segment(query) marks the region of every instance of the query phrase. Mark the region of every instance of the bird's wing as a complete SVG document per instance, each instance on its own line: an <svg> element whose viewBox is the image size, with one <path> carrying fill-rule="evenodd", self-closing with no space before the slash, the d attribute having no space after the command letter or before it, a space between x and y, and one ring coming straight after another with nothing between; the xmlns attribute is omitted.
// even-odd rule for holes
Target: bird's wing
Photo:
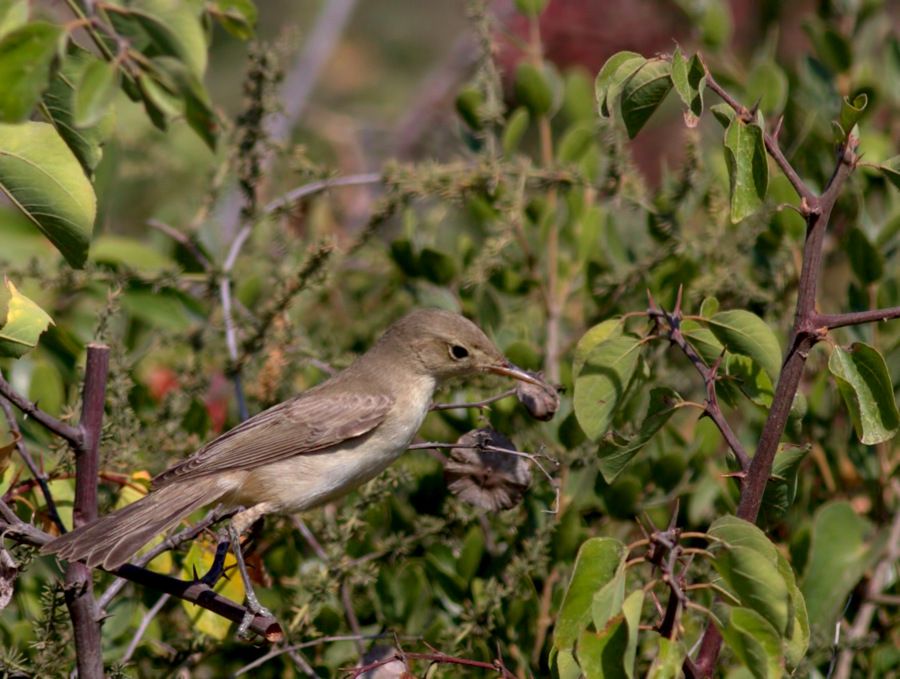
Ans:
<svg viewBox="0 0 900 679"><path fill-rule="evenodd" d="M320 392L305 394L275 406L258 414L225 433L187 459L165 471L153 479L153 488L162 487L174 481L181 481L227 470L250 469L299 455L316 452L350 439L361 436L371 431L383 421L394 401L388 394L333 393L329 394Z"/></svg>

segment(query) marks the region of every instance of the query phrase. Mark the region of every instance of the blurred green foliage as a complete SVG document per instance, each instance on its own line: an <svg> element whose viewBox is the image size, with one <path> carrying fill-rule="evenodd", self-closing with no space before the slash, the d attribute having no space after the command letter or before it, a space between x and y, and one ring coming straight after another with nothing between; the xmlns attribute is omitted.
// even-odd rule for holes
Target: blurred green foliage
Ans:
<svg viewBox="0 0 900 679"><path fill-rule="evenodd" d="M448 494L439 455L413 450L383 475L329 508L303 517L321 548L310 546L289 517L271 517L256 544L258 591L295 644L352 632L349 610L374 644L421 650L423 641L448 654L488 662L498 656L519 676L673 676L713 613L730 649L721 656L722 676L778 676L785 666L802 675L823 676L835 654L851 647L854 676L886 676L900 668L896 603L878 609L863 636L833 645L834 622L861 616L865 586L887 551L900 507L894 397L900 378L898 322L842 328L812 352L766 495L760 529L733 519L738 493L734 464L715 426L690 404L707 396L695 369L642 318L649 291L658 306L670 310L683 289L684 336L708 365L723 357L717 392L732 428L752 453L767 413L790 326L805 229L796 193L762 149L762 136L781 116L780 139L797 172L814 188L825 187L834 167L834 147L856 128L864 157L835 206L821 277L819 308L834 313L900 305L897 106L900 102L900 43L894 31L896 8L879 1L823 3L803 21L808 48L783 59L776 47L780 3L749 4L770 33L746 54L731 47L730 36L742 30L723 2L676 2L697 31L671 59L620 52L595 76L579 67L559 69L543 56L539 18L557 3L515 2L526 29L517 66L504 73L485 51L507 27L473 1L467 19L449 3L410 3L402 22L388 3L361 3L294 135L269 148L264 121L277 113L280 83L299 36L316 23L311 9L243 0L200 3L138 0L103 4L79 26L64 9L9 2L0 15L0 186L22 209L0 204L0 261L11 282L0 339L24 326L0 361L6 380L49 412L70 418L77 410L84 347L92 340L111 345L112 363L102 446L102 512L125 503L144 481L239 419L230 377L239 370L252 413L313 385L366 349L382 329L413 305L452 308L476 320L514 361L564 386L563 407L552 422L536 423L511 396L484 409L434 411L423 426L422 440L447 441L486 423L513 437L518 449L558 459L554 485L538 474L520 507L488 515ZM170 602L151 620L127 665L121 659L158 593L129 586L109 605L103 627L104 661L125 676L154 676L182 669L212 676L230 675L269 650L232 639L225 621ZM0 667L43 677L69 672L74 657L56 564L8 542L20 570L12 600L0 616ZM415 106L411 92L458 31L474 33L482 52L469 80L453 86L431 161L394 160L389 124ZM668 593L651 565L628 561L647 528L672 522L686 531L711 532L719 547L689 564L690 600L672 640L640 627L660 622L655 604ZM71 521L72 459L66 448L29 420L22 423L26 444L42 465L64 521ZM51 531L47 505L18 456L3 471L0 491L21 517ZM361 659L353 640L330 640L302 649L321 676L333 676ZM183 578L211 557L212 538L204 538L153 565ZM750 123L715 105L701 70L703 62L734 97L759 111ZM237 356L229 356L220 293L221 276L229 277L235 300ZM480 400L503 387L489 380L440 395L447 402ZM374 168L379 180L324 191L328 178ZM255 671L278 676L298 671L286 654ZM11 153L18 143L33 155L25 181ZM227 255L243 226L252 233L229 271ZM285 207L267 207L288 190L318 186ZM637 164L639 144L650 144L654 168ZM437 666L436 676L459 676L459 667ZM41 308L55 322L40 334ZM707 582L725 591L716 604ZM97 573L98 592L112 579Z"/></svg>

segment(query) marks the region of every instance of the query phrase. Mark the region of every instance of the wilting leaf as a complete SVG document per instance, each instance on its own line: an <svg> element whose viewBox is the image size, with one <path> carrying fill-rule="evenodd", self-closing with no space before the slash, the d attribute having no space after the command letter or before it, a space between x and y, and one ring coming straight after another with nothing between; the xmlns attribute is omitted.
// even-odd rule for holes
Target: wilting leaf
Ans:
<svg viewBox="0 0 900 679"><path fill-rule="evenodd" d="M764 134L761 126L756 123L745 123L735 115L726 129L724 143L726 160L729 172L730 188L731 222L737 223L755 213L762 206L765 199L768 185L768 164L763 139Z"/></svg>

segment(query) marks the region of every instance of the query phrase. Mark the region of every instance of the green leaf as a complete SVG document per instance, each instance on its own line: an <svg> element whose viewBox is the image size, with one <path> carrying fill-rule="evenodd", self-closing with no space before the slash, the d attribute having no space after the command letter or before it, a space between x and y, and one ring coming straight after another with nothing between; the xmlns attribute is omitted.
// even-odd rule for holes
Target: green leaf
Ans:
<svg viewBox="0 0 900 679"><path fill-rule="evenodd" d="M856 433L862 443L872 445L891 440L900 426L900 417L894 397L892 382L883 357L875 348L860 342L851 345L849 350L836 346L829 359L829 370L835 378L840 392L850 413Z"/></svg>
<svg viewBox="0 0 900 679"><path fill-rule="evenodd" d="M570 127L563 136L560 141L557 155L560 163L574 163L580 161L588 151L594 138L593 125L581 124Z"/></svg>
<svg viewBox="0 0 900 679"><path fill-rule="evenodd" d="M709 107L710 112L711 112L724 129L727 129L736 117L732 108L728 105L720 102Z"/></svg>
<svg viewBox="0 0 900 679"><path fill-rule="evenodd" d="M209 101L208 93L199 77L188 69L180 60L162 55L153 59L156 81L142 77L138 80L143 93L146 88L145 105L149 96L164 118L171 118L181 115L182 111L189 125L203 140L211 150L215 150L219 128L217 117Z"/></svg>
<svg viewBox="0 0 900 679"><path fill-rule="evenodd" d="M883 540L867 542L872 530L871 525L857 514L847 501L835 501L820 507L813 518L809 554L801 588L808 610L810 624L821 633L829 637L833 632L833 625L845 607L848 596L874 561L879 557Z"/></svg>
<svg viewBox="0 0 900 679"><path fill-rule="evenodd" d="M93 189L77 159L52 126L45 123L28 122L17 125L0 124L0 188L10 199L49 239L73 267L80 268L86 260L96 212L96 200Z"/></svg>
<svg viewBox="0 0 900 679"><path fill-rule="evenodd" d="M238 39L247 40L254 36L258 15L257 8L251 0L217 0L206 4L207 11L215 17L226 31Z"/></svg>
<svg viewBox="0 0 900 679"><path fill-rule="evenodd" d="M158 54L174 57L185 64L194 76L201 79L205 73L207 62L207 45L203 27L191 3L180 0L137 0L123 10L136 21L146 33Z"/></svg>
<svg viewBox="0 0 900 679"><path fill-rule="evenodd" d="M521 63L516 70L514 84L516 97L536 118L548 114L553 105L553 91L548 73L529 63Z"/></svg>
<svg viewBox="0 0 900 679"><path fill-rule="evenodd" d="M520 106L514 110L508 119L502 137L502 147L505 155L509 156L517 149L522 137L529 126L530 120L530 116L526 107Z"/></svg>
<svg viewBox="0 0 900 679"><path fill-rule="evenodd" d="M878 167L884 175L887 180L897 188L900 189L900 155L891 158L881 163Z"/></svg>
<svg viewBox="0 0 900 679"><path fill-rule="evenodd" d="M9 297L4 325L0 329L0 356L12 357L16 358L20 357L35 347L40 336L53 321L49 315L29 298L19 292L13 283L8 278L5 282Z"/></svg>
<svg viewBox="0 0 900 679"><path fill-rule="evenodd" d="M772 61L764 61L754 66L748 77L746 85L747 101L752 102L759 102L759 109L767 116L777 116L784 110L787 100L789 86L787 77L782 69Z"/></svg>
<svg viewBox="0 0 900 679"><path fill-rule="evenodd" d="M97 59L84 50L76 50L69 54L61 68L54 76L49 87L43 96L43 105L39 108L49 123L51 123L78 159L87 175L91 176L103 156L102 145L112 132L115 121L113 108L108 109L105 116L94 126L83 128L76 127L74 120L74 105L76 83L80 81L83 73L91 64L97 63Z"/></svg>
<svg viewBox="0 0 900 679"><path fill-rule="evenodd" d="M749 522L732 515L725 515L716 520L707 531L709 535L731 547L738 546L748 547L763 555L774 563L777 558L777 549L761 529Z"/></svg>
<svg viewBox="0 0 900 679"><path fill-rule="evenodd" d="M91 260L125 267L142 272L158 272L177 268L175 262L140 240L121 236L105 235L95 240L91 248Z"/></svg>
<svg viewBox="0 0 900 679"><path fill-rule="evenodd" d="M768 181L768 166L764 143L764 132L758 123L745 123L735 115L726 129L724 140L726 162L728 167L730 184L731 223L737 223L753 214L762 206L766 196Z"/></svg>
<svg viewBox="0 0 900 679"><path fill-rule="evenodd" d="M754 360L746 356L733 354L729 354L725 362L726 366L725 373L734 380L740 390L754 403L767 409L771 406L774 394L774 387L771 379Z"/></svg>
<svg viewBox="0 0 900 679"><path fill-rule="evenodd" d="M682 667L686 652L684 645L679 641L668 639L661 636L658 641L659 650L647 674L647 679L681 679L682 675Z"/></svg>
<svg viewBox="0 0 900 679"><path fill-rule="evenodd" d="M877 281L882 277L884 265L883 257L880 250L873 245L862 230L856 227L851 227L846 234L846 251L853 271L861 283L866 286Z"/></svg>
<svg viewBox="0 0 900 679"><path fill-rule="evenodd" d="M515 0L515 5L519 12L529 17L538 17L547 5L548 0Z"/></svg>
<svg viewBox="0 0 900 679"><path fill-rule="evenodd" d="M612 538L590 538L582 544L577 555L570 580L564 596L554 630L553 643L555 648L559 650L571 649L581 633L591 621L593 597L595 593L614 577L626 557L626 548L621 542Z"/></svg>
<svg viewBox="0 0 900 679"><path fill-rule="evenodd" d="M790 595L786 582L777 567L777 560L761 553L751 546L731 545L717 553L714 563L715 569L722 577L728 588L743 605L756 611L772 624L780 636L787 636L794 622L790 602Z"/></svg>
<svg viewBox="0 0 900 679"><path fill-rule="evenodd" d="M456 566L457 573L467 584L476 575L484 554L485 548L485 539L483 531L480 525L473 525L466 534Z"/></svg>
<svg viewBox="0 0 900 679"><path fill-rule="evenodd" d="M92 62L84 69L75 93L73 112L75 125L80 128L89 127L98 123L102 119L113 100L118 89L119 71L117 65L104 61L97 60Z"/></svg>
<svg viewBox="0 0 900 679"><path fill-rule="evenodd" d="M808 649L810 638L810 627L805 600L801 591L797 584L793 568L781 551L777 551L777 567L787 585L790 597L791 609L793 613L793 625L783 644L784 654L790 666L797 666L803 659Z"/></svg>
<svg viewBox="0 0 900 679"><path fill-rule="evenodd" d="M627 466L634 457L662 427L674 413L682 399L675 391L667 387L658 387L651 390L648 410L637 434L630 439L607 435L600 444L598 452L599 468L606 482L611 484Z"/></svg>
<svg viewBox="0 0 900 679"><path fill-rule="evenodd" d="M483 128L483 123L481 115L481 109L484 103L484 98L482 92L478 89L474 87L464 87L458 94L455 100L455 107L457 112L466 124L473 130L478 131Z"/></svg>
<svg viewBox="0 0 900 679"><path fill-rule="evenodd" d="M849 97L843 97L839 119L839 124L844 134L844 139L848 136L862 116L868 104L868 99L867 94L863 93L856 96L851 103Z"/></svg>
<svg viewBox="0 0 900 679"><path fill-rule="evenodd" d="M685 124L690 128L696 127L703 112L703 92L705 88L706 80L705 70L702 63L696 54L686 61L680 49L676 48L672 61L672 81L675 89L686 108L684 114Z"/></svg>
<svg viewBox="0 0 900 679"><path fill-rule="evenodd" d="M633 139L644 125L672 88L671 69L670 63L662 59L653 59L646 62L624 83L620 101L620 109L629 137Z"/></svg>
<svg viewBox="0 0 900 679"><path fill-rule="evenodd" d="M65 35L62 27L41 21L37 21L22 26L6 34L0 41L0 123L18 123L26 120L39 100L43 91L47 88L53 63L59 52L60 40Z"/></svg>
<svg viewBox="0 0 900 679"><path fill-rule="evenodd" d="M767 523L771 524L781 519L792 504L796 495L798 483L797 476L800 465L810 450L810 446L797 446L786 444L781 444L774 461L771 475L764 492L761 509L762 516Z"/></svg>
<svg viewBox="0 0 900 679"><path fill-rule="evenodd" d="M645 58L638 53L627 51L622 51L611 56L601 68L595 80L595 92L600 118L609 118L615 105L615 99L621 91L622 86L626 80L646 62Z"/></svg>
<svg viewBox="0 0 900 679"><path fill-rule="evenodd" d="M725 349L724 345L718 340L711 330L702 326L697 322L691 319L687 319L682 322L682 332L687 341L691 344L708 366L712 365L723 353Z"/></svg>
<svg viewBox="0 0 900 679"><path fill-rule="evenodd" d="M625 596L626 573L625 566L627 554L623 554L613 577L594 593L591 605L591 620L596 630L603 630L611 619L621 612Z"/></svg>
<svg viewBox="0 0 900 679"><path fill-rule="evenodd" d="M623 613L604 629L596 632L586 629L578 639L577 657L585 676L591 679L618 679L622 677L633 678L641 609L643 604L644 594L640 589L631 593L625 601L622 608Z"/></svg>
<svg viewBox="0 0 900 679"><path fill-rule="evenodd" d="M780 345L773 331L761 318L746 310L729 310L716 313L706 321L714 335L721 341L730 352L742 354L750 357L763 368L773 382L777 381L781 369L782 357Z"/></svg>
<svg viewBox="0 0 900 679"><path fill-rule="evenodd" d="M573 376L577 377L581 370L588 355L594 347L610 338L621 336L624 330L623 320L617 316L603 321L589 329L579 340L573 352Z"/></svg>
<svg viewBox="0 0 900 679"><path fill-rule="evenodd" d="M575 380L573 404L578 422L589 439L595 440L605 433L617 408L621 403L638 362L642 345L638 338L623 335L609 339L595 346L588 354L581 370Z"/></svg>
<svg viewBox="0 0 900 679"><path fill-rule="evenodd" d="M29 0L4 0L0 5L0 38L23 25L28 20L29 10Z"/></svg>
<svg viewBox="0 0 900 679"><path fill-rule="evenodd" d="M777 679L783 676L783 662L780 637L769 622L756 611L745 608L732 608L729 612L724 625L720 629L724 640L744 666L748 668L756 679Z"/></svg>
<svg viewBox="0 0 900 679"><path fill-rule="evenodd" d="M433 282L439 285L445 285L451 282L456 274L456 265L454 259L448 254L429 248L424 248L421 252L419 258L419 266L424 276Z"/></svg>
<svg viewBox="0 0 900 679"><path fill-rule="evenodd" d="M710 296L703 299L700 309L700 315L705 318L709 318L719 311L719 302L717 298L713 296Z"/></svg>

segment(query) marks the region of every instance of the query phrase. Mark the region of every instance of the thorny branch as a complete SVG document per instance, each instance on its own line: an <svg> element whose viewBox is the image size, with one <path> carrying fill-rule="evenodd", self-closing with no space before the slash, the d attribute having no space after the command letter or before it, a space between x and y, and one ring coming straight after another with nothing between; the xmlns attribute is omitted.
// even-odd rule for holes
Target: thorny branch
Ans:
<svg viewBox="0 0 900 679"><path fill-rule="evenodd" d="M717 375L721 357L711 366L707 366L694 348L686 339L681 330L682 311L681 307L682 292L680 288L674 312L667 312L659 309L651 296L648 314L652 318L664 320L668 327L667 333L670 341L681 349L703 379L707 394L703 413L714 422L745 473L750 467L750 457L723 414L717 398L716 387Z"/></svg>
<svg viewBox="0 0 900 679"><path fill-rule="evenodd" d="M822 324L816 309L816 300L824 240L832 210L847 178L857 163L858 139L851 134L840 146L834 171L822 194L817 196L805 183L784 156L775 137L765 133L764 140L767 151L801 197L801 211L807 223L793 329L771 406L756 449L742 484L737 516L752 523L756 520L781 437L784 431L810 349L823 338L829 327L878 320L882 316L858 316L852 320L845 317L836 324ZM685 663L684 669L687 677L708 677L713 674L721 648L722 638L717 628L710 623L704 632L695 664ZM706 68L707 86L718 95L747 123L753 118L753 113L726 92Z"/></svg>

